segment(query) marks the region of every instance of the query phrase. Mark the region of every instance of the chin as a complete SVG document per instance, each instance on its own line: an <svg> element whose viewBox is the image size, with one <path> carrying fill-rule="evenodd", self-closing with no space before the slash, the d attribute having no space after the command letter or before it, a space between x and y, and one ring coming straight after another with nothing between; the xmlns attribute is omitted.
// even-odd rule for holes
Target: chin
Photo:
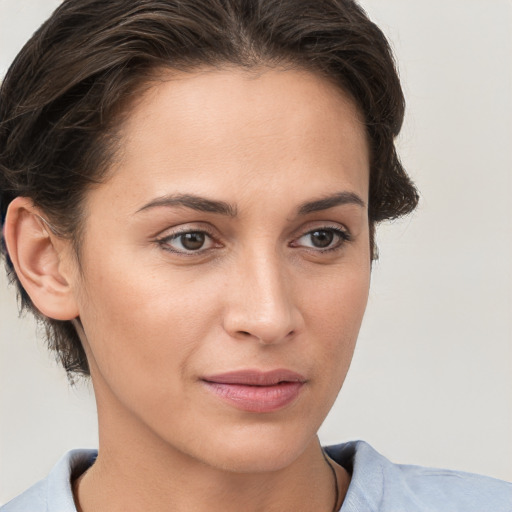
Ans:
<svg viewBox="0 0 512 512"><path fill-rule="evenodd" d="M225 471L240 473L261 473L278 471L290 465L295 461L311 446L317 443L316 431L306 432L295 432L283 425L274 424L269 429L269 425L256 428L241 427L230 435L216 436L208 441L208 446L203 446L199 458L206 464Z"/></svg>

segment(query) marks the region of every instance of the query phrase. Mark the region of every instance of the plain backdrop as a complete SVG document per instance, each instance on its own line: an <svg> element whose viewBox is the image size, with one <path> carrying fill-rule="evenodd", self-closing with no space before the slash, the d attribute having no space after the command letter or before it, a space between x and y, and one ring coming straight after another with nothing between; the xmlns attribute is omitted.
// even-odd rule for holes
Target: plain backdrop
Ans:
<svg viewBox="0 0 512 512"><path fill-rule="evenodd" d="M512 116L512 1L506 0L362 0L362 4L389 37L397 57L408 104L406 123L399 142L402 160L422 193L419 211L404 220L379 227L380 261L374 266L369 304L352 367L339 399L320 432L324 444L363 438L392 461L458 469L512 480ZM18 319L15 295L2 274L0 290L0 504L43 477L67 449L97 445L94 402L88 384L71 390L64 374L47 353L30 318ZM55 0L0 0L0 76L4 76L9 64L29 36L59 3Z"/></svg>

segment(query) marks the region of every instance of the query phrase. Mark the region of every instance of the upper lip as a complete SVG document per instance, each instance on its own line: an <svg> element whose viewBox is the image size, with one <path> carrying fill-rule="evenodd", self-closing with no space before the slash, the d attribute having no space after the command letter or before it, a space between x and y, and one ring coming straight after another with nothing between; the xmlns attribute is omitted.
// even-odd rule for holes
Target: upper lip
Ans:
<svg viewBox="0 0 512 512"><path fill-rule="evenodd" d="M285 369L279 369L268 371L263 371L255 369L247 369L206 376L201 379L208 382L223 384L235 384L242 385L265 386L270 386L278 384L281 382L297 382L304 383L307 379L299 373Z"/></svg>

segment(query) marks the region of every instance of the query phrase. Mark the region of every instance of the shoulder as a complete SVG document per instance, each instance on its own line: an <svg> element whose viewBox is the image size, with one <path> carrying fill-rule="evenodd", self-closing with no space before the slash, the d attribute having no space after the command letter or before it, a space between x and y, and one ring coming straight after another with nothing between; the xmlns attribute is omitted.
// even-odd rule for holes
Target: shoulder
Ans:
<svg viewBox="0 0 512 512"><path fill-rule="evenodd" d="M34 485L26 491L0 508L0 512L51 512L55 511L64 512L76 512L71 484L72 479L80 474L93 464L97 454L96 450L72 450L64 455L55 466L47 477Z"/></svg>
<svg viewBox="0 0 512 512"><path fill-rule="evenodd" d="M47 510L46 503L47 488L45 479L34 485L17 497L10 501L5 505L0 507L0 512L20 512L25 511L42 512Z"/></svg>
<svg viewBox="0 0 512 512"><path fill-rule="evenodd" d="M386 459L365 442L358 441L326 448L333 459L352 472L352 479L341 512L358 512L362 510L371 512L512 512L512 484L488 477L463 472L396 464Z"/></svg>

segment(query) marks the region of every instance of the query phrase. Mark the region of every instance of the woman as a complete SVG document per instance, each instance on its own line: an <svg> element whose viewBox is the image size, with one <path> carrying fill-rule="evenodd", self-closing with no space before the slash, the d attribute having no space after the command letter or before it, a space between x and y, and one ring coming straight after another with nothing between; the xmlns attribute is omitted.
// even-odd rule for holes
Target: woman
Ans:
<svg viewBox="0 0 512 512"><path fill-rule="evenodd" d="M507 484L481 477L393 465L364 443L351 443L323 450L316 435L345 378L366 304L377 222L409 213L417 203L416 191L399 163L393 143L403 120L404 101L387 41L355 3L347 1L111 1L73 0L65 2L19 54L4 82L0 98L1 202L6 261L24 302L46 325L49 342L70 374L91 375L98 406L100 450L70 452L47 478L1 510L214 510L319 511L344 510L510 510L511 489Z"/></svg>

